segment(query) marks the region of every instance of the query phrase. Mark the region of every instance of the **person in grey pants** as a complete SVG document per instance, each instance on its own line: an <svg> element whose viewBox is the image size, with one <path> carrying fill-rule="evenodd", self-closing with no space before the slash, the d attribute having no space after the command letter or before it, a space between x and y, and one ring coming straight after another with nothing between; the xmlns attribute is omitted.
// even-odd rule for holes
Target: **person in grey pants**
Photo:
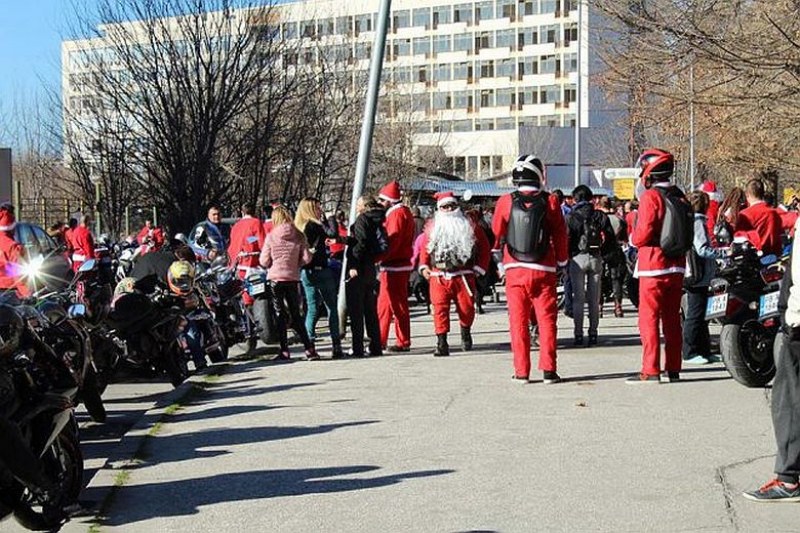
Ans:
<svg viewBox="0 0 800 533"><path fill-rule="evenodd" d="M570 259L569 266L569 273L573 294L574 346L583 346L584 342L583 330L585 305L588 301L589 326L588 331L588 346L597 345L601 298L601 282L603 270L602 256L616 246L616 238L609 220L605 213L596 209L592 201L593 193L587 185L580 185L573 190L573 197L576 202L567 220Z"/></svg>

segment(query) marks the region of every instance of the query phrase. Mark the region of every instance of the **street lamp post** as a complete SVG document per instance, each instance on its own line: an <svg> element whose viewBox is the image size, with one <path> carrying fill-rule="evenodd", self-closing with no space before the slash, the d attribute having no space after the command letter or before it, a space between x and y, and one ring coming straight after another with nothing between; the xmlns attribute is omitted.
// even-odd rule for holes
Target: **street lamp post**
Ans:
<svg viewBox="0 0 800 533"><path fill-rule="evenodd" d="M574 157L574 184L576 188L580 184L581 168L581 130L582 96L582 52L583 40L582 36L583 30L583 0L577 0L578 17L577 28L577 63L576 94L576 115L575 124Z"/></svg>
<svg viewBox="0 0 800 533"><path fill-rule="evenodd" d="M89 178L94 187L95 195L94 209L95 231L95 235L99 236L101 232L100 207L101 197L101 177L96 171L95 167L92 167Z"/></svg>

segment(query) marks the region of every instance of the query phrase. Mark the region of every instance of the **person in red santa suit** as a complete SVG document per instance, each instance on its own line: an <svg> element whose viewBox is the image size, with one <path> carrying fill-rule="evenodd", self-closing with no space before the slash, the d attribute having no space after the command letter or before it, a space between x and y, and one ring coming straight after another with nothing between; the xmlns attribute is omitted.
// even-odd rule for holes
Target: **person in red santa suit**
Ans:
<svg viewBox="0 0 800 533"><path fill-rule="evenodd" d="M527 384L531 370L529 325L534 316L538 325L540 352L538 367L543 373L544 383L549 384L562 381L557 372L556 350L557 320L558 312L556 294L558 268L566 268L568 261L567 230L557 196L544 192L545 168L541 160L531 155L522 155L512 168L512 180L517 188L516 192L502 196L497 202L492 222L492 228L495 238L493 254L505 273L512 350L514 357L515 379Z"/></svg>
<svg viewBox="0 0 800 533"><path fill-rule="evenodd" d="M699 190L706 193L709 198L709 206L707 212L706 211L707 220L706 224L712 245L716 245L714 234L714 228L719 212L720 206L724 198L722 192L718 188L715 182L708 180L704 180L702 184L700 185Z"/></svg>
<svg viewBox="0 0 800 533"><path fill-rule="evenodd" d="M391 181L379 191L378 200L386 211L385 227L388 237L389 249L378 258L380 273L379 278L380 286L378 300L378 313L382 347L387 347L390 327L393 321L395 325L396 345L388 347L389 352L406 352L410 350L411 341L410 334L410 319L408 297L408 288L412 267L413 244L415 229L415 222L411 210L401 203L402 198L400 184L396 181Z"/></svg>
<svg viewBox="0 0 800 533"><path fill-rule="evenodd" d="M145 224L137 235L137 241L140 247L139 255L143 255L147 253L157 251L163 246L165 241L162 229L153 225L153 220L149 218L145 220Z"/></svg>
<svg viewBox="0 0 800 533"><path fill-rule="evenodd" d="M777 210L765 201L766 190L763 181L759 179L750 179L745 188L745 197L749 206L741 211L735 228L734 236L746 238L756 248L765 254L775 254L780 256L782 252L782 222Z"/></svg>
<svg viewBox="0 0 800 533"><path fill-rule="evenodd" d="M420 273L429 283L437 345L433 356L448 356L450 352L447 338L450 328L450 304L454 301L459 320L461 331L461 349L469 352L473 345L471 330L475 317L476 274L484 275L489 265L490 256L489 243L485 233L477 227L461 210L452 191L436 194L437 210L434 221L425 228L420 254Z"/></svg>
<svg viewBox="0 0 800 533"><path fill-rule="evenodd" d="M25 249L21 244L14 240L14 230L16 223L13 204L3 202L0 206L0 291L15 291L19 297L29 297L31 292L22 275L22 266L27 258Z"/></svg>
<svg viewBox="0 0 800 533"><path fill-rule="evenodd" d="M231 227L230 241L227 251L230 264L236 267L238 277L243 280L253 268L259 268L259 258L265 237L264 225L260 220L254 217L255 209L252 204L246 203L241 208L242 218ZM242 298L245 305L253 305L253 299L247 292L243 292Z"/></svg>
<svg viewBox="0 0 800 533"><path fill-rule="evenodd" d="M92 216L88 214L81 215L80 224L74 229L71 237L71 241L73 250L71 259L72 261L73 271L77 272L81 265L88 260L95 258L95 248L94 239L90 229L89 229L93 221Z"/></svg>
<svg viewBox="0 0 800 533"><path fill-rule="evenodd" d="M674 158L672 154L661 149L653 148L644 151L638 160L636 166L640 173L639 187L641 187L638 221L631 235L631 242L639 251L634 275L638 277L640 298L638 323L642 341L642 366L640 372L625 381L629 384L654 384L679 380L682 362L682 332L680 309L686 261L685 256L668 257L661 248L661 236L667 213L666 196L683 197L683 193L670 182L674 169ZM665 359L662 374L660 358L660 326L663 326Z"/></svg>

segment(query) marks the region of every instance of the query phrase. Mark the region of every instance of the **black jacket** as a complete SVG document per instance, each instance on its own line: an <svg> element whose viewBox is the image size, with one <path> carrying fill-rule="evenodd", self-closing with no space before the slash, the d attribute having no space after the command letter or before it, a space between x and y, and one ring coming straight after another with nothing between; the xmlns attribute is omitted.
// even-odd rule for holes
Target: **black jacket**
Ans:
<svg viewBox="0 0 800 533"><path fill-rule="evenodd" d="M324 240L339 237L327 227L317 222L310 221L305 225L304 233L308 242L313 255L311 262L303 267L308 270L323 268L328 267L328 251Z"/></svg>
<svg viewBox="0 0 800 533"><path fill-rule="evenodd" d="M609 219L606 213L595 209L591 203L586 203L578 206L568 215L567 221L567 225L569 237L569 256L573 257L581 253L579 249L580 238L584 233L584 221L591 217L601 230L602 242L600 253L603 257L613 252L615 246L617 246L617 240Z"/></svg>
<svg viewBox="0 0 800 533"><path fill-rule="evenodd" d="M360 276L369 275L375 275L375 265L377 254L376 248L377 242L377 232L384 222L385 218L385 211L379 207L358 215L353 225L348 239L347 268L357 270Z"/></svg>

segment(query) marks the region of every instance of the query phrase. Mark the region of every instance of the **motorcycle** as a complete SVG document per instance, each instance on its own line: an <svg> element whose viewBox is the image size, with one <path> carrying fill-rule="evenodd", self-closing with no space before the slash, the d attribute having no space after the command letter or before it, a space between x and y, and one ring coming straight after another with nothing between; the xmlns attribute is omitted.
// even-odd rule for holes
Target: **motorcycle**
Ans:
<svg viewBox="0 0 800 533"><path fill-rule="evenodd" d="M271 344L277 342L276 327L276 322L272 305L272 299L269 292L269 285L267 282L266 270L261 267L248 269L244 279L244 289L253 301L251 311L256 323L260 329L260 339L265 344Z"/></svg>
<svg viewBox="0 0 800 533"><path fill-rule="evenodd" d="M773 345L780 326L778 304L781 280L783 276L783 262L774 255L762 256L749 242L739 243L733 242L730 257L723 260L717 277L711 281L709 298L706 310L706 320L713 320L723 325L720 337L720 351L727 370L736 381L748 387L762 387L768 384L775 375L775 364L773 356Z"/></svg>
<svg viewBox="0 0 800 533"><path fill-rule="evenodd" d="M34 307L0 304L0 316L2 372L7 372L13 386L14 393L10 406L6 406L7 420L18 427L22 438L34 455L40 459L40 469L51 487L29 486L13 475L11 469L0 466L0 521L12 514L21 525L31 530L54 530L59 528L67 517L68 509L78 507L78 498L83 486L83 458L79 444L78 427L73 408L78 386L62 361L38 334L37 329L46 319ZM4 457L0 464L10 464L20 459L16 456Z"/></svg>
<svg viewBox="0 0 800 533"><path fill-rule="evenodd" d="M197 291L186 299L186 311L185 319L196 327L201 337L200 343L204 351L214 363L223 361L228 358L229 350L222 329L217 323L213 313L205 299ZM187 357L190 357L188 340L184 331L180 339Z"/></svg>
<svg viewBox="0 0 800 533"><path fill-rule="evenodd" d="M168 376L173 386L177 387L189 376L189 370L184 346L179 339L187 324L183 299L171 295L168 291L158 289L148 296L137 291L121 293L115 300L106 322L112 329L111 333L116 335L124 341L125 351L123 358L125 362L136 368L159 371L163 370Z"/></svg>

